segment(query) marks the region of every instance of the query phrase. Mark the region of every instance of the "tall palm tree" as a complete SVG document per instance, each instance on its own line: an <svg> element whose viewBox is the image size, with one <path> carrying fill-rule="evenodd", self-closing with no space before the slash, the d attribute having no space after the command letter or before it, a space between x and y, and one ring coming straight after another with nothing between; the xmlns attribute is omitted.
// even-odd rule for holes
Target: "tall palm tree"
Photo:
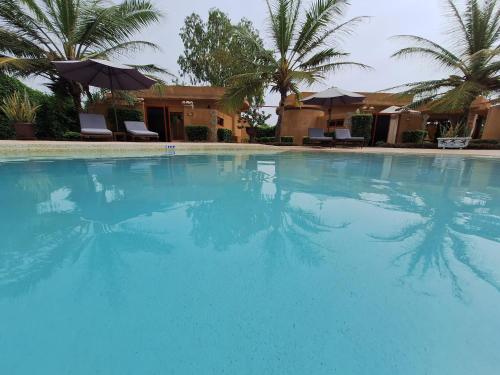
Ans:
<svg viewBox="0 0 500 375"><path fill-rule="evenodd" d="M325 78L326 74L337 70L342 67L353 66L366 67L366 65L344 60L349 54L340 50L334 38L340 34L350 34L353 26L366 17L356 17L344 22L338 22L339 18L343 15L347 0L314 0L306 11L302 8L302 0L266 0L268 8L270 35L273 50L267 50L262 46L255 45L258 56L251 65L251 70L245 73L234 76L223 100L227 107L237 108L245 98L255 96L264 88L270 88L272 92L277 92L280 96L278 119L276 132L279 137L286 98L291 91L300 97L299 85L304 84L311 85ZM252 35L241 35L251 41Z"/></svg>
<svg viewBox="0 0 500 375"><path fill-rule="evenodd" d="M406 88L403 93L417 97L412 106L420 106L427 103L433 110L458 111L463 113L460 123L466 122L472 102L480 95L488 95L492 93L498 93L500 89L500 11L497 0L467 0L465 11L460 12L454 0L446 0L450 11L449 16L452 23L451 34L456 39L456 45L449 49L442 46L437 43L422 37L411 35L399 35L394 37L416 43L412 46L404 48L396 52L393 57L425 56L436 62L448 71L450 75L442 79L432 80L410 83L399 87Z"/></svg>
<svg viewBox="0 0 500 375"><path fill-rule="evenodd" d="M108 58L144 48L158 48L155 44L142 40L132 40L133 35L147 26L159 21L161 14L149 0L125 0L115 5L104 0L0 0L0 69L22 76L40 76L50 80L55 91L61 87L72 96L78 110L81 106L81 94L85 91L89 94L88 88L82 87L75 82L68 82L60 77L52 62L67 60L81 60L91 58ZM158 72L162 70L152 65L138 66L147 73Z"/></svg>

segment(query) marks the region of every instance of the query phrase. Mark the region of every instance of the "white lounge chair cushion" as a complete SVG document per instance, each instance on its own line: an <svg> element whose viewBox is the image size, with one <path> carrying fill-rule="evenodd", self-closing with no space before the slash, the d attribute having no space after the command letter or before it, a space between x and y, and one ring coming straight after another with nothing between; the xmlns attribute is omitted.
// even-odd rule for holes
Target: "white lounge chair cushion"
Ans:
<svg viewBox="0 0 500 375"><path fill-rule="evenodd" d="M81 128L81 134L90 135L108 135L112 136L112 132L111 131L107 129L93 128Z"/></svg>
<svg viewBox="0 0 500 375"><path fill-rule="evenodd" d="M310 140L315 141L315 140L318 141L332 141L333 139L332 137L328 137L325 136L321 137L309 137Z"/></svg>
<svg viewBox="0 0 500 375"><path fill-rule="evenodd" d="M129 133L133 135L140 136L152 136L157 137L158 135L159 134L148 130L128 130Z"/></svg>
<svg viewBox="0 0 500 375"><path fill-rule="evenodd" d="M144 123L139 121L125 121L124 123L128 133L129 133L136 136L158 137L158 133L154 132L148 130Z"/></svg>

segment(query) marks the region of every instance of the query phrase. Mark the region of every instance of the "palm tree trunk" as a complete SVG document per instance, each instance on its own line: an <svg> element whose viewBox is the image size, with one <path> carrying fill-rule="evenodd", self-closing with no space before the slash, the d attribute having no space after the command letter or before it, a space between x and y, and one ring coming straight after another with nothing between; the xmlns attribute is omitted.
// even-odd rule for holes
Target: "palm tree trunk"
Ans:
<svg viewBox="0 0 500 375"><path fill-rule="evenodd" d="M77 84L73 82L72 81L69 85L70 90L70 94L73 100L74 105L75 109L78 113L83 111L82 110L81 97L82 91L81 87Z"/></svg>
<svg viewBox="0 0 500 375"><path fill-rule="evenodd" d="M288 90L280 90L280 100L278 114L278 118L275 130L275 135L278 141L280 141L279 140L281 136L281 131L282 125L285 109L285 104L288 92L286 91Z"/></svg>

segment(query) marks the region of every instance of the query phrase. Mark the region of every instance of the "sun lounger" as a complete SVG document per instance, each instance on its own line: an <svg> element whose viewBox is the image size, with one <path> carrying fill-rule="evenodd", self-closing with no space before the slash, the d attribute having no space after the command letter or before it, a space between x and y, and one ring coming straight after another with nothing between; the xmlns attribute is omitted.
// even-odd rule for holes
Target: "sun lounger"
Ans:
<svg viewBox="0 0 500 375"><path fill-rule="evenodd" d="M335 140L334 142L337 146L337 144L348 145L358 145L361 147L363 147L365 141L364 137L351 137L351 134L349 129L345 128L337 128L335 131Z"/></svg>
<svg viewBox="0 0 500 375"><path fill-rule="evenodd" d="M104 116L100 114L96 114L80 113L79 115L81 131L81 138L96 138L113 140L113 134L107 127L106 122Z"/></svg>
<svg viewBox="0 0 500 375"><path fill-rule="evenodd" d="M310 142L313 143L321 143L319 144L325 143L329 143L331 146L333 143L333 139L332 137L328 137L324 135L324 130L320 128L309 128L308 131L308 137Z"/></svg>
<svg viewBox="0 0 500 375"><path fill-rule="evenodd" d="M158 133L154 132L148 130L144 123L139 121L126 121L124 122L127 132L133 140L137 138L145 138L158 140L159 136Z"/></svg>

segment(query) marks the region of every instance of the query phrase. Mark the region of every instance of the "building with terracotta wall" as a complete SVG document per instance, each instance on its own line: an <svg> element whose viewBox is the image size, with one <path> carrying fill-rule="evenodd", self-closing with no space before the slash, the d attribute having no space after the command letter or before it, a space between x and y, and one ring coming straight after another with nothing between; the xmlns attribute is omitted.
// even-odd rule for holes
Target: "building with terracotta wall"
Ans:
<svg viewBox="0 0 500 375"><path fill-rule="evenodd" d="M166 86L159 89L153 89L138 91L133 93L139 100L131 107L122 101L118 103L117 108L134 108L143 112L144 116L144 121L149 130L156 132L160 135L160 141L168 142L175 141L185 141L185 128L192 125L200 125L209 127L209 141L217 141L217 130L223 128L231 130L236 141L240 142L247 136L244 127L245 123L240 118L240 113L229 113L221 108L220 101L224 93L224 88L212 87L177 86ZM110 97L105 102L92 105L89 109L89 112L107 114L111 104ZM243 103L241 108L245 110L245 103Z"/></svg>
<svg viewBox="0 0 500 375"><path fill-rule="evenodd" d="M406 106L412 102L412 97L403 97L388 93L375 93L359 92L366 97L362 103L355 105L335 105L332 111L333 127L329 128L327 124L328 116L328 108L298 103L295 95L290 95L285 102L285 109L281 134L285 136L294 136L294 144L301 144L303 140L307 136L309 128L322 128L326 131L332 130L336 127L343 127L350 128L350 118L358 110L372 113L374 118L372 128L372 136L368 143L374 145L378 142L395 143L401 143L404 131L427 129L431 138L435 135L438 125L448 121L455 122L460 118L461 114L456 112L440 113L424 108L419 111L398 111L399 107ZM471 106L468 124L468 132L474 139L489 139L500 140L500 104L493 103L482 97L478 97ZM313 92L302 92L302 98L313 95Z"/></svg>

